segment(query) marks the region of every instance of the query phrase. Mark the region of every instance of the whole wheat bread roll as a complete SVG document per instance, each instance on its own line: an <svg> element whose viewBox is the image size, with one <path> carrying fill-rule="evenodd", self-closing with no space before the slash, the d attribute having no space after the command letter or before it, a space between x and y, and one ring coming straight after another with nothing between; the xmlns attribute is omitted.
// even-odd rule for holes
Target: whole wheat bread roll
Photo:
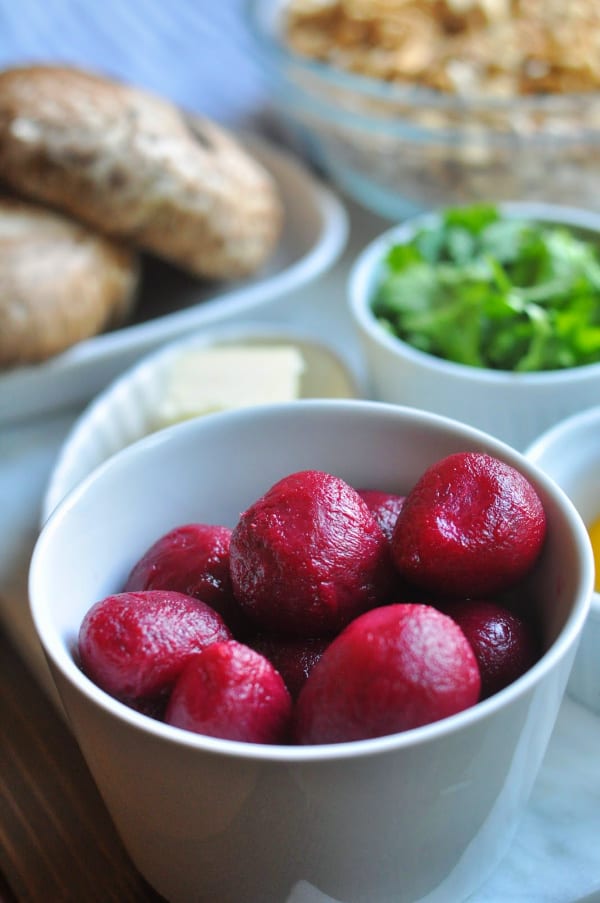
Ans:
<svg viewBox="0 0 600 903"><path fill-rule="evenodd" d="M255 272L273 251L281 230L282 210L276 184L268 171L224 129L205 119L188 116L163 98L99 75L71 68L37 65L0 71L0 179L19 193L52 206L110 235L120 237L201 277L235 279Z"/></svg>
<svg viewBox="0 0 600 903"><path fill-rule="evenodd" d="M14 198L0 197L0 368L41 362L79 341L125 321L133 304L139 277L138 257L135 252L57 213Z"/></svg>

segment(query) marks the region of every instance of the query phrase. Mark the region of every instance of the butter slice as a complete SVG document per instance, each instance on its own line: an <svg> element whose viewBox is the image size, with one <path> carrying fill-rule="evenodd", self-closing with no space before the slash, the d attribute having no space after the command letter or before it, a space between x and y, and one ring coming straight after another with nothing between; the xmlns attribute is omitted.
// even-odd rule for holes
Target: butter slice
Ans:
<svg viewBox="0 0 600 903"><path fill-rule="evenodd" d="M157 428L161 428L191 418L230 409L266 403L286 402L297 399L300 393L300 378L305 365L300 350L292 345L226 345L218 347L204 348L186 352L176 359L167 380L166 392L156 411Z"/></svg>

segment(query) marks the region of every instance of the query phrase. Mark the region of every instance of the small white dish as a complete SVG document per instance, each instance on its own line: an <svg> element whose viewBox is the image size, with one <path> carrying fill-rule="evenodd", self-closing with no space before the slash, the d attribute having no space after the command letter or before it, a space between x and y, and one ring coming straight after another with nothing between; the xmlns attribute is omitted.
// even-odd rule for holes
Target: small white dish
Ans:
<svg viewBox="0 0 600 903"><path fill-rule="evenodd" d="M600 363L550 371L521 373L483 368L456 363L421 351L391 334L378 322L371 308L371 300L380 275L384 258L391 246L409 242L417 229L439 218L439 212L413 218L385 232L364 248L355 261L349 279L349 305L364 354L370 381L369 394L379 400L420 408L454 418L494 435L521 451L544 431L562 419L597 402L600 395ZM504 216L553 224L563 224L598 240L600 235L600 215L593 212L539 203L515 203L498 205Z"/></svg>
<svg viewBox="0 0 600 903"><path fill-rule="evenodd" d="M123 374L95 398L75 422L64 442L48 482L42 505L42 522L44 522L64 496L96 467L118 451L156 430L156 412L165 391L166 380L174 364L180 356L190 350L227 345L286 344L300 349L305 368L300 376L299 393L300 398L353 398L362 394L357 380L348 366L329 348L306 333L283 326L255 323L222 325L173 342L148 355Z"/></svg>
<svg viewBox="0 0 600 903"><path fill-rule="evenodd" d="M576 507L588 529L600 516L600 406L595 406L564 420L546 432L530 445L525 454L527 458L547 473L564 490ZM595 591L568 685L569 695L600 715L600 593Z"/></svg>
<svg viewBox="0 0 600 903"><path fill-rule="evenodd" d="M258 310L263 312L285 295L313 281L334 263L344 248L348 232L348 217L342 202L292 155L254 136L246 138L249 145L275 178L281 194L285 215L283 233L275 253L263 270L252 278L238 283L201 282L147 259L141 296L135 320L131 325L84 341L45 363L0 373L0 424L20 420L86 402L143 355L168 341L205 326L253 315Z"/></svg>

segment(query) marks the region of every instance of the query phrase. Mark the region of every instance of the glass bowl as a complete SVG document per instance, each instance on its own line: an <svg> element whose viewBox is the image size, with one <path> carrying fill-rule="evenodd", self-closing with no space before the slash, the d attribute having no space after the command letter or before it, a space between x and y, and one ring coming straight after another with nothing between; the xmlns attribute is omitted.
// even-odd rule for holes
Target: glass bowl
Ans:
<svg viewBox="0 0 600 903"><path fill-rule="evenodd" d="M348 72L291 52L281 37L285 0L246 0L247 19L258 61L264 72L275 108L301 147L326 174L353 199L386 218L400 219L437 207L471 203L476 201L535 200L600 209L600 93L528 95L509 98L467 97L410 85L400 85Z"/></svg>

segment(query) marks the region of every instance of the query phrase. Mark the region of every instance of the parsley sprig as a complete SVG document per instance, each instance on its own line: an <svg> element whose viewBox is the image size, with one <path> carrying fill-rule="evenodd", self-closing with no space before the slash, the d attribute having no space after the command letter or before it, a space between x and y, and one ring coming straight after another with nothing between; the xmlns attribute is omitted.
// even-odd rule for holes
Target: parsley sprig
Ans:
<svg viewBox="0 0 600 903"><path fill-rule="evenodd" d="M504 217L495 206L477 205L448 210L434 224L419 229L408 243L393 245L384 262L384 273L371 304L375 315L386 329L416 348L448 360L479 367L522 372L556 370L600 361L600 252L597 244L567 227Z"/></svg>

